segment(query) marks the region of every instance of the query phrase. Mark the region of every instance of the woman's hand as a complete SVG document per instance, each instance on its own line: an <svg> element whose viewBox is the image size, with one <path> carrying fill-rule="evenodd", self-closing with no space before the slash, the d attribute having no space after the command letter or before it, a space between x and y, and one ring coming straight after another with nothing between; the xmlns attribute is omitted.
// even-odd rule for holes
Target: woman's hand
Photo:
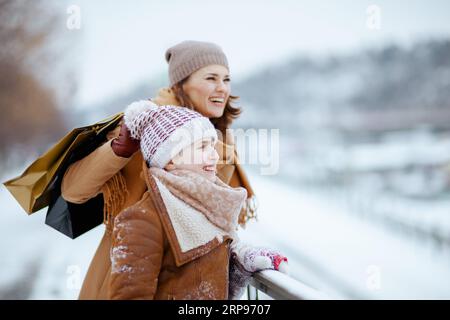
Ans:
<svg viewBox="0 0 450 320"><path fill-rule="evenodd" d="M112 142L111 141L111 146L113 150L116 155L121 157L128 158L132 156L140 147L140 141L135 139L131 137L130 132L124 122L121 126L120 132L118 137L114 138Z"/></svg>

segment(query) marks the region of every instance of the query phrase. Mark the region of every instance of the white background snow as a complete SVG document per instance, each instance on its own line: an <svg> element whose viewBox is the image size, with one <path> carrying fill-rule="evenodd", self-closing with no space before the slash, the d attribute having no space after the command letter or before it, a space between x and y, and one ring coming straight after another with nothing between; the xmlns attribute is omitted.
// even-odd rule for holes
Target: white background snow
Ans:
<svg viewBox="0 0 450 320"><path fill-rule="evenodd" d="M432 245L396 232L351 213L338 201L319 192L300 188L280 182L272 177L262 177L251 171L250 178L258 196L260 205L258 222L252 222L241 234L241 238L256 245L265 245L279 249L289 257L291 276L336 298L365 298L446 299L450 298L450 252L440 250ZM0 243L2 270L0 274L0 299L18 298L35 299L76 299L84 276L105 228L101 225L73 241L44 224L46 208L28 217L2 185L0 195L3 211L0 217L0 231L3 239Z"/></svg>

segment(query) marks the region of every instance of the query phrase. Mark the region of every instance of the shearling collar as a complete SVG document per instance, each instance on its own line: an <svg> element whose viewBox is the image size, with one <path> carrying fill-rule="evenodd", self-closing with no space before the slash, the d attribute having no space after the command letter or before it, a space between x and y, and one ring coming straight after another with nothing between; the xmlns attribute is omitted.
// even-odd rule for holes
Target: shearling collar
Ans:
<svg viewBox="0 0 450 320"><path fill-rule="evenodd" d="M148 188L148 192L154 203L161 220L162 225L165 231L177 265L180 266L197 258L206 254L223 243L228 242L235 238L236 234L232 232L227 232L210 222L203 213L189 205L172 194L166 186L156 177L152 175L143 161L143 172ZM240 188L244 191L243 201L246 195L245 189Z"/></svg>

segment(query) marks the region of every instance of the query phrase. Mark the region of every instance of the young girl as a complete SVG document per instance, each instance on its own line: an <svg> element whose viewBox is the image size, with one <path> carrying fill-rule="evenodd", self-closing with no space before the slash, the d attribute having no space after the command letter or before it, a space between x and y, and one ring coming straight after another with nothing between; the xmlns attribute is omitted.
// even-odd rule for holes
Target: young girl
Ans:
<svg viewBox="0 0 450 320"><path fill-rule="evenodd" d="M140 201L118 214L115 219L112 238L111 259L112 263L109 287L110 299L235 299L240 297L252 273L265 269L285 270L287 259L276 251L250 247L239 242L236 232L239 214L247 195L245 188L231 188L216 177L216 167L219 157L214 147L217 140L217 133L209 119L190 109L176 106L157 106L149 100L132 103L125 111L125 123L134 139L139 140L144 160L141 178L145 180L148 189Z"/></svg>

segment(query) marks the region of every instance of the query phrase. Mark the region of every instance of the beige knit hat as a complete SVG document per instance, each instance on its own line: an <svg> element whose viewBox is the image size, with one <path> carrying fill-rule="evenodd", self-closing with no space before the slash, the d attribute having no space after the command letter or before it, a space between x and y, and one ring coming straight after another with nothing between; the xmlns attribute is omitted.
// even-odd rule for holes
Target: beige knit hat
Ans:
<svg viewBox="0 0 450 320"><path fill-rule="evenodd" d="M213 64L222 65L229 69L227 58L221 48L214 43L188 40L190 41L184 41L166 50L165 58L169 65L169 77L171 86L184 79L197 70L205 66Z"/></svg>

